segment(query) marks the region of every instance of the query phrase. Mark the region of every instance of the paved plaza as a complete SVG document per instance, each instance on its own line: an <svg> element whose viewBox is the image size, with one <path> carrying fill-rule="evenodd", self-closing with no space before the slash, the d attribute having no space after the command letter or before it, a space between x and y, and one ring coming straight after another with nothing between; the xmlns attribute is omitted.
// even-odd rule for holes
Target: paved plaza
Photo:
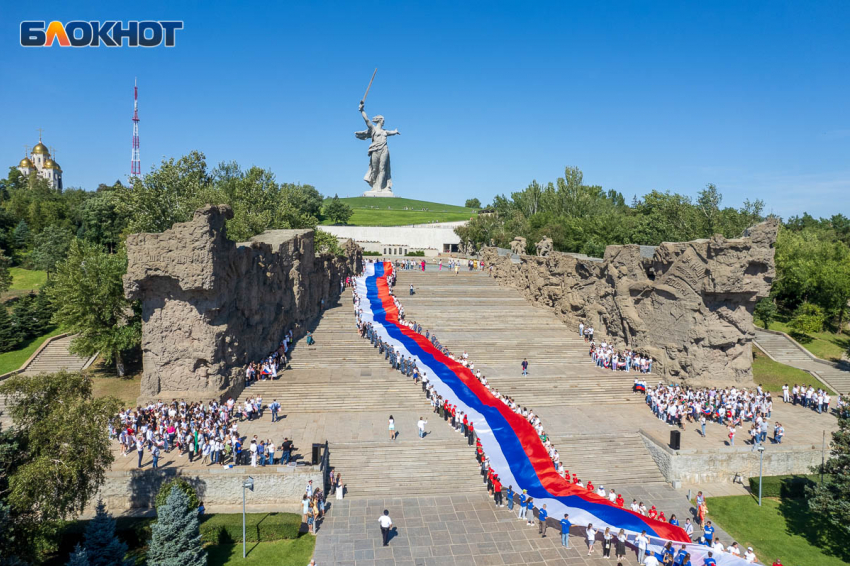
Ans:
<svg viewBox="0 0 850 566"><path fill-rule="evenodd" d="M285 436L294 440L299 458L308 458L312 443L330 441L331 464L347 487L345 501L329 500L331 507L317 534L316 560L319 565L586 564L611 564L597 547L594 557L587 557L586 542L577 530L570 550L561 548L559 529L551 527L545 540L504 508L496 508L487 495L473 453L462 436L433 414L421 388L391 369L375 349L357 335L349 292L339 304L327 310L314 330L315 346L297 342L291 366L277 380L255 383L244 391L238 401L259 395L266 404L276 398L283 406L282 419L273 424L267 410L262 418L239 424L241 434L272 439L278 446ZM547 310L533 307L513 290L503 288L485 274L464 272L457 275L446 271L400 271L397 286L408 320L416 320L457 353L466 350L494 387L534 410L541 418L566 467L585 481L621 492L628 505L635 498L681 519L694 518L694 509L687 496L703 486L670 487L645 447L639 429L666 445L671 427L652 416L641 395L631 393L634 373L604 371L591 363L586 343ZM836 419L776 401L773 418L786 426L785 446L818 446L823 431L832 432ZM695 425L688 425L682 436L682 449L715 450L725 447L725 428L711 424L704 439ZM398 528L388 548L382 547L377 519L386 507ZM171 453L160 458L160 467L202 468L198 459L190 465L187 458ZM704 487L707 496L747 493L741 485L717 484ZM114 470L136 469L136 453L117 457ZM417 438L416 422L422 415L429 421L426 439ZM393 414L399 438L390 442L387 429L388 416ZM530 361L529 377L521 377L519 365L524 357ZM411 282L417 288L414 297L405 294ZM272 505L261 510L294 511ZM632 551L625 563L636 564ZM150 456L145 454L144 467L150 467ZM732 541L718 529L720 540Z"/></svg>

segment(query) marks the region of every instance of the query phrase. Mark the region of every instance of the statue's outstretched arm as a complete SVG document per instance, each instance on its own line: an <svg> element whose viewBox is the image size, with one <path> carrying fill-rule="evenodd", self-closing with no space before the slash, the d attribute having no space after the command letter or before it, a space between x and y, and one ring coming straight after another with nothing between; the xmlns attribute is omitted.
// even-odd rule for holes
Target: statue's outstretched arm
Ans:
<svg viewBox="0 0 850 566"><path fill-rule="evenodd" d="M369 129L372 129L373 126L366 113L365 113L363 100L361 101L359 105L359 110L366 124Z"/></svg>

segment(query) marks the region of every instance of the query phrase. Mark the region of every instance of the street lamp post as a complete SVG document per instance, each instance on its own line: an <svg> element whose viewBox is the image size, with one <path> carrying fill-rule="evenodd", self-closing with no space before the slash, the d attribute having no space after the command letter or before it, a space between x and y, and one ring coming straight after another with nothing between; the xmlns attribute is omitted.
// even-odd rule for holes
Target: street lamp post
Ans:
<svg viewBox="0 0 850 566"><path fill-rule="evenodd" d="M759 488L758 505L761 506L762 504L762 483L763 461L763 454L765 449L763 445L759 445L758 449L760 457L760 463L759 484Z"/></svg>
<svg viewBox="0 0 850 566"><path fill-rule="evenodd" d="M246 556L246 494L245 490L246 488L252 491L254 486L254 481L252 477L248 476L246 480L244 480L242 485L243 489L243 556L243 560Z"/></svg>

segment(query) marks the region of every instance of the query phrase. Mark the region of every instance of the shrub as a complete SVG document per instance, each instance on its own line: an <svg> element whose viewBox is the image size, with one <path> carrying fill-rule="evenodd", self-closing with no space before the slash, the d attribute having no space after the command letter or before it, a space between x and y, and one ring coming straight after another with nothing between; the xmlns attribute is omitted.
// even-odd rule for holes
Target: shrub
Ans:
<svg viewBox="0 0 850 566"><path fill-rule="evenodd" d="M423 257L425 256L425 252L421 250L417 251L414 251L404 254L408 257Z"/></svg>
<svg viewBox="0 0 850 566"><path fill-rule="evenodd" d="M363 251L362 254L364 256L382 256L383 254L379 253L381 252L373 251Z"/></svg>
<svg viewBox="0 0 850 566"><path fill-rule="evenodd" d="M762 496L765 497L789 499L797 499L804 498L806 486L814 486L819 480L819 475L784 475L780 476L764 476L762 479ZM759 476L749 477L750 488L753 494L758 494L759 484Z"/></svg>
<svg viewBox="0 0 850 566"><path fill-rule="evenodd" d="M246 515L246 536L247 542L265 542L298 538L301 524L301 516L289 513L257 513ZM230 544L242 542L242 514L214 514L202 516L200 528L202 540L205 544Z"/></svg>
<svg viewBox="0 0 850 566"><path fill-rule="evenodd" d="M164 482L160 488L155 499L155 507L158 509L161 505L165 504L171 491L171 487L176 486L185 493L188 499L190 509L197 509L200 503L197 493L193 486L183 478L176 477Z"/></svg>
<svg viewBox="0 0 850 566"><path fill-rule="evenodd" d="M791 327L800 332L805 333L816 333L822 331L824 322L824 317L823 310L818 306L804 301L795 311L793 319L789 323Z"/></svg>

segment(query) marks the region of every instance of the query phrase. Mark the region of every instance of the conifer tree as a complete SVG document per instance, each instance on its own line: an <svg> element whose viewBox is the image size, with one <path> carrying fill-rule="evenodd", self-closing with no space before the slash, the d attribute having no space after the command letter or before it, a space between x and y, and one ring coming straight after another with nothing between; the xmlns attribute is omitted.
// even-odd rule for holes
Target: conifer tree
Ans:
<svg viewBox="0 0 850 566"><path fill-rule="evenodd" d="M823 466L814 466L813 471L825 474L823 483L808 489L809 503L810 509L825 516L832 523L844 532L850 535L850 418L845 413L838 418L839 428L832 433L830 457Z"/></svg>
<svg viewBox="0 0 850 566"><path fill-rule="evenodd" d="M77 544L75 548L74 552L71 553L68 564L67 566L90 566L89 560L85 550L80 544Z"/></svg>
<svg viewBox="0 0 850 566"><path fill-rule="evenodd" d="M107 512L103 501L99 500L97 505L95 518L88 524L85 534L85 550L90 566L125 566L124 558L128 547L115 536L116 522Z"/></svg>
<svg viewBox="0 0 850 566"><path fill-rule="evenodd" d="M4 304L0 304L0 352L7 352L15 349L20 344L20 336Z"/></svg>
<svg viewBox="0 0 850 566"><path fill-rule="evenodd" d="M158 521L152 525L152 535L147 556L147 566L207 566L207 556L202 547L197 510L190 508L188 496L179 487L173 486L165 504L157 508Z"/></svg>
<svg viewBox="0 0 850 566"><path fill-rule="evenodd" d="M12 317L12 323L21 341L27 340L34 336L33 312L32 312L35 294L20 297L14 305Z"/></svg>

